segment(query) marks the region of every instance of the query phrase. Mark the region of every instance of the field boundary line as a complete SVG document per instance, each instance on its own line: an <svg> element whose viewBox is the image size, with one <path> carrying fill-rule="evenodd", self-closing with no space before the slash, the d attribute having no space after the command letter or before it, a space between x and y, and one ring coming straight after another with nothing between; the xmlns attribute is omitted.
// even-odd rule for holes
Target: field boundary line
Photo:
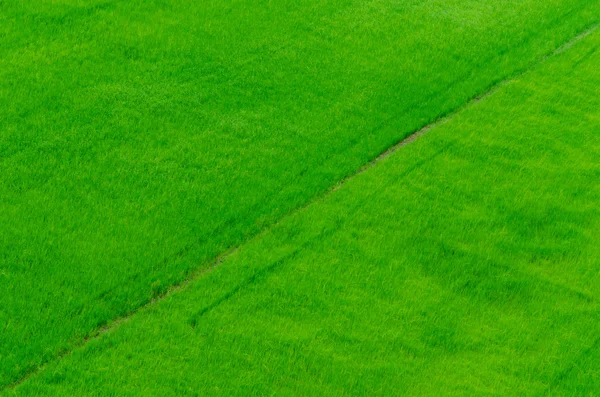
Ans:
<svg viewBox="0 0 600 397"><path fill-rule="evenodd" d="M126 323L137 314L154 306L161 301L183 290L192 283L198 280L218 267L230 256L247 244L274 229L288 218L323 200L353 179L385 160L397 151L421 138L433 129L450 121L460 113L491 96L520 77L537 68L551 58L566 52L587 37L594 33L600 26L600 22L595 22L559 46L543 55L522 68L495 82L454 109L449 111L390 146L354 172L340 180L331 187L302 205L294 209L257 233L251 236L239 245L226 250L213 259L207 267L193 271L183 280L169 287L162 293L154 297L149 301L124 315L108 321L107 324L92 332L78 342L60 352L53 358L26 372L23 376L1 388L0 393L13 390L34 376L44 371L49 364L57 362L70 355L74 351L87 345L90 341L98 339L104 335L117 329L122 324Z"/></svg>

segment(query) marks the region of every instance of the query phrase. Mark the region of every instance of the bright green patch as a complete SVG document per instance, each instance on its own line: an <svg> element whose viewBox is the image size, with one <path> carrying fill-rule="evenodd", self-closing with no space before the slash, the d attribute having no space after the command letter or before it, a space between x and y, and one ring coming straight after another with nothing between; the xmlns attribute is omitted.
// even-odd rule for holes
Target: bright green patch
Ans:
<svg viewBox="0 0 600 397"><path fill-rule="evenodd" d="M548 392L560 395L598 395L600 342L600 183L600 31L498 91L348 183L343 188L285 220L274 229L253 240L185 291L171 296L46 369L16 390L25 394L69 395L104 394L125 395L435 395L530 395Z"/></svg>
<svg viewBox="0 0 600 397"><path fill-rule="evenodd" d="M107 322L140 306L229 247L233 247L324 190L411 131L457 107L502 78L524 68L597 20L600 6L596 0L475 0L415 1L365 0L251 1L247 0L167 1L8 0L0 2L0 386L12 382L75 344Z"/></svg>

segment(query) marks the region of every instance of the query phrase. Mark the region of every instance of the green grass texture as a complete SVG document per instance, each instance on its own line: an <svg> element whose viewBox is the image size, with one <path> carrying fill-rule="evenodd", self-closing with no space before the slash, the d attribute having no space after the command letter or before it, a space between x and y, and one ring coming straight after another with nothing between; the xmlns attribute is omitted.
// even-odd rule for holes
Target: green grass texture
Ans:
<svg viewBox="0 0 600 397"><path fill-rule="evenodd" d="M452 111L501 80L526 68L599 19L600 7L597 0L414 0L199 1L129 0L99 1L65 0L0 1L0 387L12 383L76 345L107 323L140 307L199 269L206 268L217 255L242 243L317 196L411 132Z"/></svg>
<svg viewBox="0 0 600 397"><path fill-rule="evenodd" d="M600 395L600 206L600 31L596 31L471 105L321 199L287 217L225 258L223 263L190 284L54 362L13 390L18 395L316 395L433 395L566 395Z"/></svg>

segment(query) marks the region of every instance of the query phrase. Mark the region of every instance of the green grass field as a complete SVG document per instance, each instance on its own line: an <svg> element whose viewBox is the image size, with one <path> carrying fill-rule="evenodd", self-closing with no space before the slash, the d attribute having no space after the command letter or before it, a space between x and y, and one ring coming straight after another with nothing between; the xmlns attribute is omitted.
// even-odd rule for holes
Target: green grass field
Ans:
<svg viewBox="0 0 600 397"><path fill-rule="evenodd" d="M406 395L595 395L600 393L600 135L600 32L589 30L600 22L600 2L578 0L308 1L111 1L0 1L0 345L0 388L5 394L44 395ZM331 188L403 138L450 113L450 118L328 194ZM192 275L183 288L170 289ZM238 248L213 266L217 257Z"/></svg>
<svg viewBox="0 0 600 397"><path fill-rule="evenodd" d="M70 395L105 394L192 395L224 394L361 395L542 394L547 391L568 395L599 393L600 314L597 300L600 296L600 95L600 31L509 84L352 180L334 193L287 218L271 230L250 241L211 272L51 366L16 390L27 394Z"/></svg>

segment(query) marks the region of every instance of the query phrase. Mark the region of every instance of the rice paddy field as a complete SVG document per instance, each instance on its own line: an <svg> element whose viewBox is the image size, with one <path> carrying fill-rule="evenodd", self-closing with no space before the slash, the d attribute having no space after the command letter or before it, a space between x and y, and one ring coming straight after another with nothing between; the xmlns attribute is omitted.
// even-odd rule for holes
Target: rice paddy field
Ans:
<svg viewBox="0 0 600 397"><path fill-rule="evenodd" d="M0 0L0 395L30 396L370 395L519 395L595 396L600 390L600 2L582 0L254 0L130 0Z"/></svg>

